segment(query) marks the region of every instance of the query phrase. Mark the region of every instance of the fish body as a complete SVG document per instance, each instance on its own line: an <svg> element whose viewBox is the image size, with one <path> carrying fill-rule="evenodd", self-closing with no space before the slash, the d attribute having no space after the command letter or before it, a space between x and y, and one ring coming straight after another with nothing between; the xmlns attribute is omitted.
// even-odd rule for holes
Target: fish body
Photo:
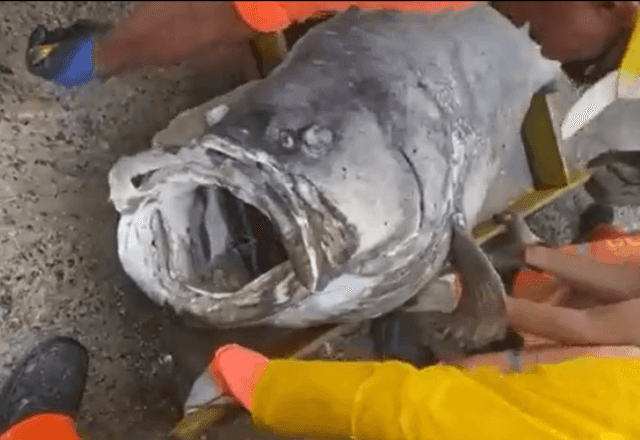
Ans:
<svg viewBox="0 0 640 440"><path fill-rule="evenodd" d="M487 5L480 5L462 12L425 15L351 10L315 27L294 45L284 62L263 80L251 82L177 118L161 137L161 147L119 160L110 173L111 199L119 212L118 251L125 270L152 299L209 326L234 327L264 324L286 327L303 327L373 318L396 309L425 288L448 262L453 226L467 230L477 221L488 201L506 207L512 194L495 187L509 157L521 155L520 128L533 93L554 80L559 71L558 64L542 58L535 43Z"/></svg>

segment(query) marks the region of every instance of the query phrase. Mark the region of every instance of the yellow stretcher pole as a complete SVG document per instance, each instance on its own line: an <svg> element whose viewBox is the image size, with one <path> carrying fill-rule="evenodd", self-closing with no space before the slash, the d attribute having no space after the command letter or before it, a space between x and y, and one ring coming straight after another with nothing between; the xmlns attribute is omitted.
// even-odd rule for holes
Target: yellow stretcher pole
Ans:
<svg viewBox="0 0 640 440"><path fill-rule="evenodd" d="M274 33L260 34L252 40L251 45L255 52L255 56L258 69L263 78L267 76L276 66L280 64L287 52L287 47L283 32L272 32Z"/></svg>
<svg viewBox="0 0 640 440"><path fill-rule="evenodd" d="M564 159L561 153L557 137L553 129L553 125L545 94L535 94L532 99L530 107L523 122L523 138L526 154L530 167L535 186L537 190L560 188L569 184L569 178Z"/></svg>

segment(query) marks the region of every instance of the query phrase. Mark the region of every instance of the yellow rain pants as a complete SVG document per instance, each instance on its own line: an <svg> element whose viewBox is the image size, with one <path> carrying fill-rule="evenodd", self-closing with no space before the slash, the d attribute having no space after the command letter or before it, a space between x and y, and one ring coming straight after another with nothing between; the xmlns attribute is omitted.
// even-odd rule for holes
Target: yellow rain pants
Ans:
<svg viewBox="0 0 640 440"><path fill-rule="evenodd" d="M472 372L453 366L434 366L420 370L402 362L349 362L274 360L269 363L265 374L256 387L252 415L257 426L282 434L324 439L334 437L383 440L409 439L422 440L521 440L590 439L613 440L640 439L640 359L627 359L583 357L555 365L535 366L524 372L505 374L485 368Z"/></svg>

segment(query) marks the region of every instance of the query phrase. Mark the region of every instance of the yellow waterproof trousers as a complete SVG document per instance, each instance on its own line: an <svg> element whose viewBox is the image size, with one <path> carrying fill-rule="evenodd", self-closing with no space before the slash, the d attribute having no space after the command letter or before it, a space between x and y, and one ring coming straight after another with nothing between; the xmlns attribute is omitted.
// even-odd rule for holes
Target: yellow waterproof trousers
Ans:
<svg viewBox="0 0 640 440"><path fill-rule="evenodd" d="M252 415L257 426L282 434L326 438L334 437L385 440L399 439L432 440L474 440L478 439L505 440L590 439L613 440L640 439L640 360L632 359L584 357L554 365L535 366L525 372L505 375L491 369L482 369L472 372L453 366L434 366L420 370L402 362L349 362L274 360L270 362L255 391Z"/></svg>

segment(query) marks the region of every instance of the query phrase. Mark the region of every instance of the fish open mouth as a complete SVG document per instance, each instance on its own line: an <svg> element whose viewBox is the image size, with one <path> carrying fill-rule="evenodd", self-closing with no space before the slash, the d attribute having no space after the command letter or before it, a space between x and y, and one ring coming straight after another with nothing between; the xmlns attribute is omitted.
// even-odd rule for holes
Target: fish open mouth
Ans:
<svg viewBox="0 0 640 440"><path fill-rule="evenodd" d="M122 158L112 169L110 175L111 199L121 216L118 233L118 251L125 270L134 281L157 302L170 304L174 309L198 316L207 315L215 325L236 324L243 321L257 322L318 289L347 261L357 247L356 235L343 216L309 181L286 172L267 155L246 150L212 135L189 147L183 147L175 154L152 150L130 158Z"/></svg>
<svg viewBox="0 0 640 440"><path fill-rule="evenodd" d="M185 249L189 262L188 267L192 269L189 284L205 289L213 288L228 291L237 290L287 260L288 256L278 227L256 207L242 201L225 188L200 186L193 191L193 205L189 211L190 217L188 229L190 237L190 245Z"/></svg>

